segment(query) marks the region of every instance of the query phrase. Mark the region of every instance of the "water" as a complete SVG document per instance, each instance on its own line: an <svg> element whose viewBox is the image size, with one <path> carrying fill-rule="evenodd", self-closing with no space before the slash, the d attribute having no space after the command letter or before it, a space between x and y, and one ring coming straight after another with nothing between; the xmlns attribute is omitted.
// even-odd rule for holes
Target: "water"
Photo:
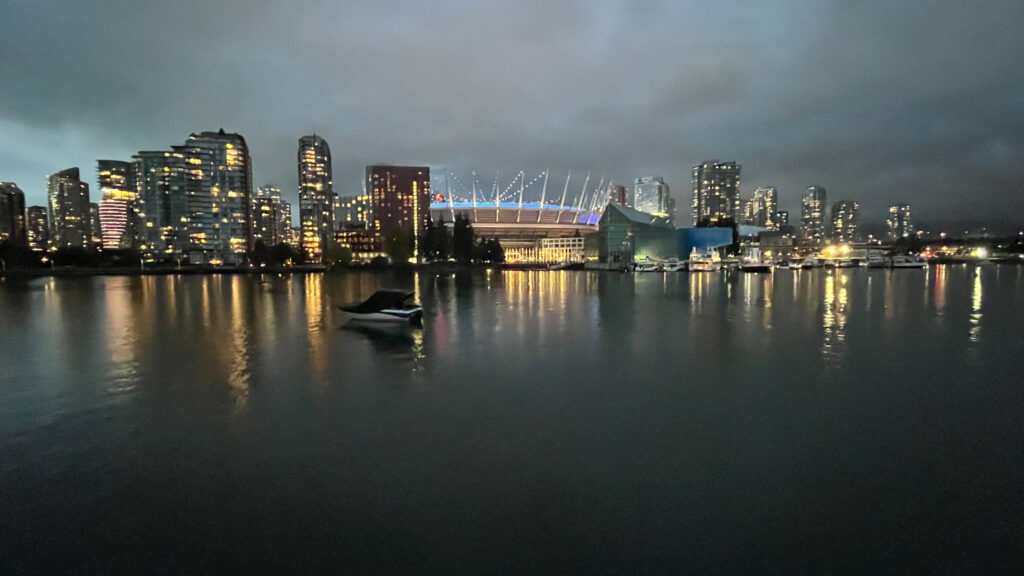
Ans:
<svg viewBox="0 0 1024 576"><path fill-rule="evenodd" d="M1021 573L1024 569L1024 267L990 265L906 270L776 271L773 275L475 271L452 274L124 277L0 280L0 572L269 573L295 572L516 573ZM381 286L413 286L426 311L423 329L353 327L332 304L358 300Z"/></svg>

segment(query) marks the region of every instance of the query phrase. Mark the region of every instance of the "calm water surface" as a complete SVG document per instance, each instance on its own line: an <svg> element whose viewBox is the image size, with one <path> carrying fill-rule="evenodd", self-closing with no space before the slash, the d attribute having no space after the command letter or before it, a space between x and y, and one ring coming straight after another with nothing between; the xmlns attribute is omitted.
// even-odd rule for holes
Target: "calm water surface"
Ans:
<svg viewBox="0 0 1024 576"><path fill-rule="evenodd" d="M462 573L1024 573L1024 265L901 270L778 271L771 275L473 271L458 274L128 277L0 280L0 572L269 573L293 572ZM363 298L381 287L413 286L427 313L422 330L353 326L333 305Z"/></svg>

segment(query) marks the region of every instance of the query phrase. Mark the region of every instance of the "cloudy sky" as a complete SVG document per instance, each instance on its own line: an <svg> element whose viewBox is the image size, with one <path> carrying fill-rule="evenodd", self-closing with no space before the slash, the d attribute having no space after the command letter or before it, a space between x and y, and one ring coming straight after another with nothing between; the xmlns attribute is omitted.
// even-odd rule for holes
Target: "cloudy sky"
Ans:
<svg viewBox="0 0 1024 576"><path fill-rule="evenodd" d="M826 186L830 200L858 199L867 219L881 219L890 201L909 201L918 221L1024 221L1024 1L967 2L845 2L523 1L271 2L219 0L123 1L4 0L0 8L0 180L18 182L32 204L44 204L46 175L79 165L94 188L96 158L128 159L134 152L182 143L189 133L222 128L243 134L251 146L256 184L273 183L295 198L297 139L314 130L329 141L334 158L336 189L343 194L358 192L363 166L370 163L425 164L440 172L447 167L467 177L470 170L587 171L625 183L640 175L664 175L681 207L689 206L689 167L707 158L741 162L744 197L761 185L776 185L782 208L797 210L800 192L811 183Z"/></svg>

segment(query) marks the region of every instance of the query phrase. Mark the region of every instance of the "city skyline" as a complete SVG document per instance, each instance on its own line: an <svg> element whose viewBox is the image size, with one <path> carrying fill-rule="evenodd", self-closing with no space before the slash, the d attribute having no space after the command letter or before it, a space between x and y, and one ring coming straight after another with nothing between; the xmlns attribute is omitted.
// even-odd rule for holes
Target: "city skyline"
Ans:
<svg viewBox="0 0 1024 576"><path fill-rule="evenodd" d="M734 159L744 166L741 196L768 185L778 189L779 209L798 210L801 190L815 183L860 202L865 222L882 222L892 201L912 203L917 221L1015 221L1024 214L1022 138L1024 79L1005 72L1024 44L1014 25L1024 13L1019 2L940 7L911 3L883 7L820 3L805 8L722 5L712 15L685 5L651 2L592 6L564 3L507 7L404 4L385 15L408 34L381 43L366 24L383 19L383 7L312 5L297 19L284 4L264 3L243 11L191 3L98 11L73 3L15 3L0 26L0 46L6 55L0 115L0 179L19 184L29 205L43 204L46 175L75 165L88 172L98 158L124 158L174 140L182 129L224 129L247 136L253 156L254 184L273 184L296 206L294 139L316 131L334 145L334 190L341 196L359 195L364 166L381 162L465 171L535 166L580 170L597 167L621 185L648 174L663 174L679 210L689 205L689 168L709 158ZM632 28L651 32L625 43L621 33ZM947 39L968 36L966 47ZM704 25L713 17L724 31ZM106 66L115 57L124 65Z"/></svg>

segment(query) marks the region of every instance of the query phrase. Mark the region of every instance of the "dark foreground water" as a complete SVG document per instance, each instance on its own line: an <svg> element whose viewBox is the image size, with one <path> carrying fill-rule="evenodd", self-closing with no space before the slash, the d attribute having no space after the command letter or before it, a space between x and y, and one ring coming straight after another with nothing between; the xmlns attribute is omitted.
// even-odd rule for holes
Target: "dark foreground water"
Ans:
<svg viewBox="0 0 1024 576"><path fill-rule="evenodd" d="M1021 574L1024 568L1024 265L901 270L777 271L774 275L476 271L456 274L160 277L0 280L0 573L560 573L930 573ZM333 304L359 299L381 286L414 286L427 313L422 330L345 326Z"/></svg>

